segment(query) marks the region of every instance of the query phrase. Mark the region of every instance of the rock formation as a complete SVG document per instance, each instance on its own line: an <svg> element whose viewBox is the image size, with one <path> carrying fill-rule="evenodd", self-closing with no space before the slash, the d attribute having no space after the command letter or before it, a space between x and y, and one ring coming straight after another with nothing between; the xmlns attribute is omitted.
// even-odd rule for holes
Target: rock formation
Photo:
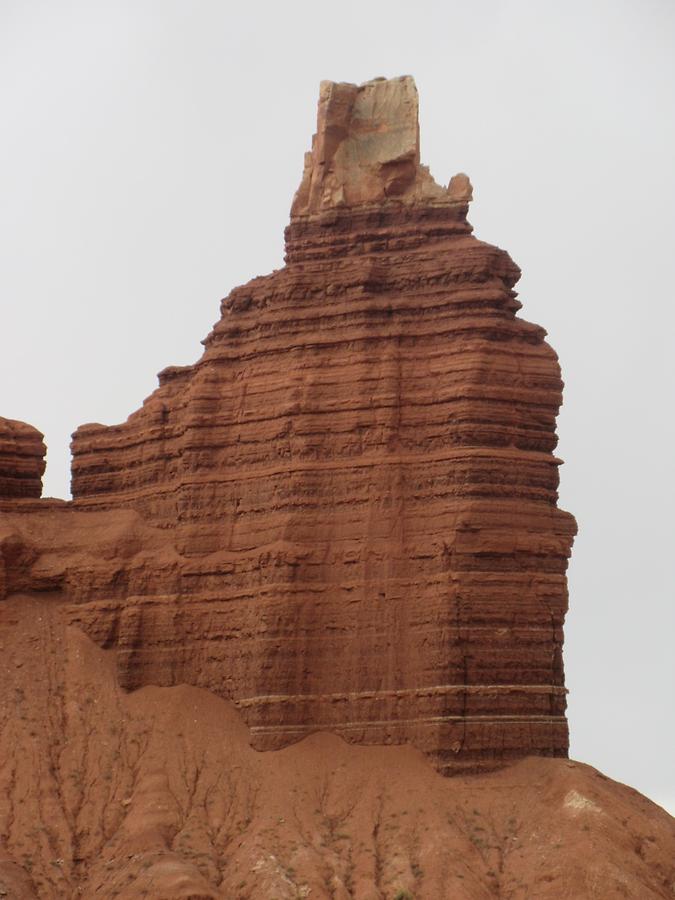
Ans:
<svg viewBox="0 0 675 900"><path fill-rule="evenodd" d="M404 77L392 80L379 78L360 86L345 83L321 82L316 131L310 152L306 154L303 178L291 208L292 219L341 208L382 205L393 199L411 205L449 205L465 203L472 199L471 185L466 175L461 174L454 177L446 189L436 184L426 167L420 165L420 156L417 91L412 77Z"/></svg>
<svg viewBox="0 0 675 900"><path fill-rule="evenodd" d="M236 289L222 302L222 313L196 365L162 371L158 390L121 426L84 425L73 435L73 497L76 510L131 509L170 534L180 559L171 567L144 569L141 587L105 585L74 610L74 620L104 646L115 646L120 681L126 688L187 682L208 688L238 704L260 748L280 747L321 727L359 743L413 742L445 766L526 755L567 754L561 631L567 603L565 572L575 528L573 518L556 507L558 476L555 425L562 389L557 357L544 341L545 331L516 317L518 269L505 252L476 240L466 219L471 184L460 174L443 189L420 164L416 88L408 77L358 86L322 83L317 130L286 234L286 268Z"/></svg>
<svg viewBox="0 0 675 900"><path fill-rule="evenodd" d="M0 499L19 498L40 498L42 489L42 478L45 468L44 459L46 452L42 434L33 427L25 423L0 417Z"/></svg>
<svg viewBox="0 0 675 900"><path fill-rule="evenodd" d="M329 734L316 734L279 752L257 753L249 747L249 734L233 706L210 692L185 685L123 692L116 681L114 659L67 623L66 611L53 594L15 594L0 605L0 896L11 900L140 900L425 900L588 900L652 900L671 897L675 874L675 831L672 818L649 801L587 766L560 759L529 758L487 775L441 778L413 747L358 747Z"/></svg>
<svg viewBox="0 0 675 900"><path fill-rule="evenodd" d="M20 422L0 422L0 897L233 898L417 898L669 898L675 879L675 831L667 814L629 789L567 759L512 759L567 756L562 630L567 603L565 571L575 530L574 518L558 509L555 422L563 389L558 364L542 329L517 317L517 268L505 252L474 239L465 217L473 189L464 174L439 187L420 163L416 90L411 78L362 85L322 84L317 130L286 233L286 267L232 291L197 363L160 372L158 388L123 425L83 425L73 436L73 502L39 499L44 451L40 433Z"/></svg>

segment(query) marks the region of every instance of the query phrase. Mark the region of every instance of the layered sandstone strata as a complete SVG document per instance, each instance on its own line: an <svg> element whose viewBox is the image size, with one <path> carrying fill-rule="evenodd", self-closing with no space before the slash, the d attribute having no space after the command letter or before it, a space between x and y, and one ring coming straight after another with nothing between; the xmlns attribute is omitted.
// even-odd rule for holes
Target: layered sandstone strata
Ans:
<svg viewBox="0 0 675 900"><path fill-rule="evenodd" d="M0 499L13 499L40 498L42 490L42 477L44 473L46 449L43 440L43 436L37 429L23 422L0 417Z"/></svg>
<svg viewBox="0 0 675 900"><path fill-rule="evenodd" d="M72 618L102 645L115 647L119 678L125 687L194 683L235 701L249 724L257 748L276 748L323 728L360 743L414 742L445 767L531 754L565 755L568 747L561 645L567 601L565 572L575 529L573 517L557 508L558 465L555 426L562 388L558 363L542 329L517 317L517 267L504 251L473 238L466 216L472 186L463 174L440 187L420 164L416 92L412 78L355 85L322 84L318 127L286 232L286 267L232 291L196 365L163 370L156 392L122 426L83 425L73 436L73 495L76 510L132 509L171 543L173 556L146 559L97 582L96 592L79 587Z"/></svg>

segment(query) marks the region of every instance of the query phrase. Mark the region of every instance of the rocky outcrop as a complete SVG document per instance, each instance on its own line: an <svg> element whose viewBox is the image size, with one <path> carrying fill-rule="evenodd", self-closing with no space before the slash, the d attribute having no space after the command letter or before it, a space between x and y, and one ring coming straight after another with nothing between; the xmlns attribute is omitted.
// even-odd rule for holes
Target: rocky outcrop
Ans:
<svg viewBox="0 0 675 900"><path fill-rule="evenodd" d="M44 473L46 449L43 440L43 435L33 427L25 423L0 417L0 500L40 498L42 490L42 477Z"/></svg>
<svg viewBox="0 0 675 900"><path fill-rule="evenodd" d="M258 748L280 747L318 729L329 729L356 743L413 743L433 756L440 767L474 766L533 753L560 757L568 752L561 633L567 604L565 572L575 529L574 519L556 507L558 478L555 426L562 388L558 363L542 329L519 318L515 287L520 271L505 252L473 238L466 216L471 187L465 175L439 187L419 161L417 95L411 78L355 85L322 84L317 131L286 232L286 267L232 291L196 365L163 370L158 390L121 426L84 425L73 435L73 505L80 511L134 510L172 545L173 562L149 560L88 593L80 587L72 618L102 645L115 648L119 679L126 688L184 682L207 687L240 707Z"/></svg>
<svg viewBox="0 0 675 900"><path fill-rule="evenodd" d="M558 508L555 422L563 389L558 364L542 329L518 318L517 268L505 252L474 239L466 217L472 186L463 174L439 187L419 162L416 92L411 78L354 85L322 85L317 131L286 234L286 267L232 291L196 365L160 372L158 389L123 425L83 425L73 437L73 502L38 498L45 446L30 426L0 421L0 607L0 897L239 898L412 898L667 898L675 881L675 828L665 811L587 766L554 757L568 753L561 634L567 603L565 572L576 523Z"/></svg>

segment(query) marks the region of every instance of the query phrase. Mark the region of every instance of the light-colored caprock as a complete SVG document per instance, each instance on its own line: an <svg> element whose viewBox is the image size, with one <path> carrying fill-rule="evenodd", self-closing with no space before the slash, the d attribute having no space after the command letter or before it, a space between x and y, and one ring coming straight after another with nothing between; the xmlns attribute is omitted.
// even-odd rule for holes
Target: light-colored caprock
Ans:
<svg viewBox="0 0 675 900"><path fill-rule="evenodd" d="M313 136L312 149L306 156L302 182L295 196L291 211L292 216L313 215L333 208L380 204L387 201L461 205L471 201L472 189L468 176L461 174L454 176L446 188L436 183L426 167L420 164L418 109L418 95L414 80L410 75L392 79L377 78L362 85L325 81L321 83L318 107L317 133Z"/></svg>

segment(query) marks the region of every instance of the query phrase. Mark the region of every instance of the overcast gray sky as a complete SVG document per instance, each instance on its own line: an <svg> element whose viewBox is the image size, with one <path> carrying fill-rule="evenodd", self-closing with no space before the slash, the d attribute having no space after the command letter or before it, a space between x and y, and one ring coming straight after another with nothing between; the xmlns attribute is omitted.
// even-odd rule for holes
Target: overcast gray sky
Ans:
<svg viewBox="0 0 675 900"><path fill-rule="evenodd" d="M193 363L218 312L218 301L234 286L282 265L283 231L315 122L319 80L363 81L378 75L414 74L421 95L422 157L440 183L459 170L470 174L476 198L470 214L477 236L506 248L523 270L520 291L524 317L545 326L561 360L567 390L559 427L562 468L561 505L575 513L580 529L570 571L571 602L565 652L573 756L633 786L675 812L673 513L674 508L673 311L675 212L675 4L671 0L408 2L217 2L213 0L0 0L0 335L0 415L29 421L45 432L49 448L46 494L68 496L69 435L79 423L123 421L156 386L155 374L166 365Z"/></svg>

